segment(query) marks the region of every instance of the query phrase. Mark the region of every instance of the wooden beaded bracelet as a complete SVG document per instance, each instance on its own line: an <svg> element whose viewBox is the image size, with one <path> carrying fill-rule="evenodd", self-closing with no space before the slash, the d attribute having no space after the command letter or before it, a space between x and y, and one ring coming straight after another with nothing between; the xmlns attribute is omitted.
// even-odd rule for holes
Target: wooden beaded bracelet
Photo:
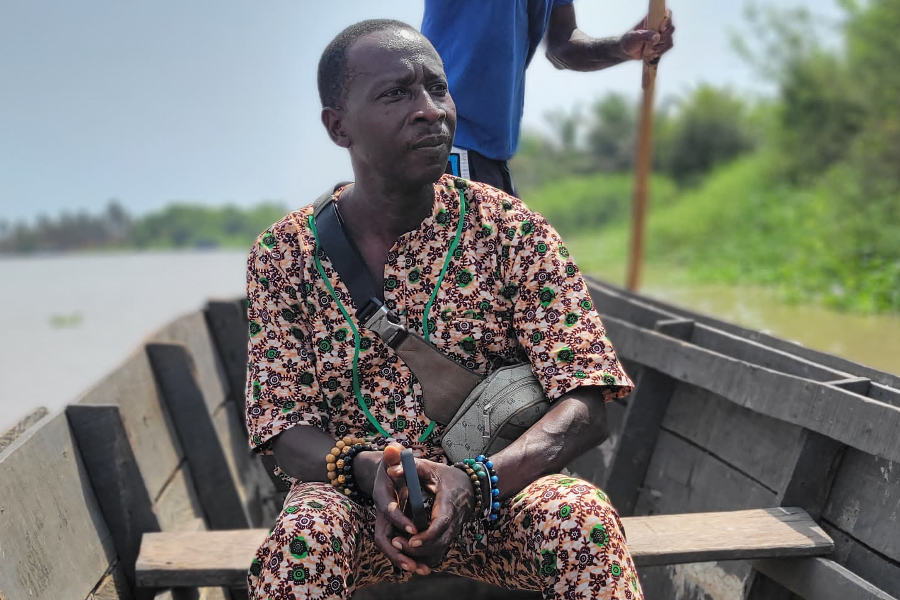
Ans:
<svg viewBox="0 0 900 600"><path fill-rule="evenodd" d="M370 444L366 443L364 439L347 436L338 441L325 458L326 462L327 476L332 485L349 498L363 505L369 505L373 503L370 497L358 488L353 472L353 461L356 455L365 451L372 451L376 449Z"/></svg>
<svg viewBox="0 0 900 600"><path fill-rule="evenodd" d="M489 497L489 489L483 485L484 475L480 476L473 466L462 462L457 462L453 466L462 470L468 475L472 484L475 497L475 502L474 513L477 518L484 519L487 515L484 510L485 504Z"/></svg>

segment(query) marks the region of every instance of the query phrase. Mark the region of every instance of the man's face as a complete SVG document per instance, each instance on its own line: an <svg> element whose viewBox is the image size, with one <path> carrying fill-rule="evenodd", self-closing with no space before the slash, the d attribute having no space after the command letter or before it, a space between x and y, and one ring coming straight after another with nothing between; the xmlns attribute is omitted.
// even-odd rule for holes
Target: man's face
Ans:
<svg viewBox="0 0 900 600"><path fill-rule="evenodd" d="M382 177L390 179L400 186L418 186L435 182L445 171L456 127L456 109L449 92L441 59L426 38L404 29L369 34L357 40L348 53L348 83L341 127L346 136L354 163L371 169Z"/></svg>

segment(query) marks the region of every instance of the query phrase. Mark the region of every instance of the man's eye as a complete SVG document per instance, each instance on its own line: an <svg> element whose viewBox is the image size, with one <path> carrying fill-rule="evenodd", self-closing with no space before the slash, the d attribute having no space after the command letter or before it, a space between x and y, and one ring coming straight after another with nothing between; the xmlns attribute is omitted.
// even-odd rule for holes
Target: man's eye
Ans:
<svg viewBox="0 0 900 600"><path fill-rule="evenodd" d="M434 84L430 87L430 91L433 93L445 93L449 90L447 84L443 83Z"/></svg>
<svg viewBox="0 0 900 600"><path fill-rule="evenodd" d="M405 94L407 92L401 88L396 88L388 91L383 94L383 97L389 97L394 98L399 97Z"/></svg>

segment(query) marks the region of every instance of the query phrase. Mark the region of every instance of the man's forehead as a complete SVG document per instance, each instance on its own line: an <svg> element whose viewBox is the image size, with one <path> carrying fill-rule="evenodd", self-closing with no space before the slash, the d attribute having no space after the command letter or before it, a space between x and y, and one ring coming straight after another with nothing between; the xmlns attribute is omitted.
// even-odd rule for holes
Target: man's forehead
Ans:
<svg viewBox="0 0 900 600"><path fill-rule="evenodd" d="M352 76L364 75L378 77L402 71L409 72L419 66L442 67L441 59L426 38L417 32L403 29L377 31L361 37L353 44L348 55L348 67Z"/></svg>

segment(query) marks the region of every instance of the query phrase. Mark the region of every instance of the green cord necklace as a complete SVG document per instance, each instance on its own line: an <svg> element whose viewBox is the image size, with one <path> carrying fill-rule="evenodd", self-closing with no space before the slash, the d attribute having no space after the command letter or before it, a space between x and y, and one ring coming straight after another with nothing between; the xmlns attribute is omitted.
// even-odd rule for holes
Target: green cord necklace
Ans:
<svg viewBox="0 0 900 600"><path fill-rule="evenodd" d="M333 287L322 266L317 252L314 252L314 260L317 271L322 278L328 290L351 329L354 337L354 350L352 368L353 391L358 405L363 411L368 420L383 437L390 439L390 435L370 411L362 396L359 383L358 360L360 352L360 335L348 312L336 295ZM449 247L448 252L434 289L425 308L422 321L423 337L429 344L431 331L428 320L429 313L439 291L451 261L460 241L464 228L464 221L467 210L467 202L462 187L455 187L458 194L460 211L460 215L455 236ZM319 241L314 216L310 214L308 222L318 249ZM418 440L420 442L427 440L437 424L432 420Z"/></svg>

